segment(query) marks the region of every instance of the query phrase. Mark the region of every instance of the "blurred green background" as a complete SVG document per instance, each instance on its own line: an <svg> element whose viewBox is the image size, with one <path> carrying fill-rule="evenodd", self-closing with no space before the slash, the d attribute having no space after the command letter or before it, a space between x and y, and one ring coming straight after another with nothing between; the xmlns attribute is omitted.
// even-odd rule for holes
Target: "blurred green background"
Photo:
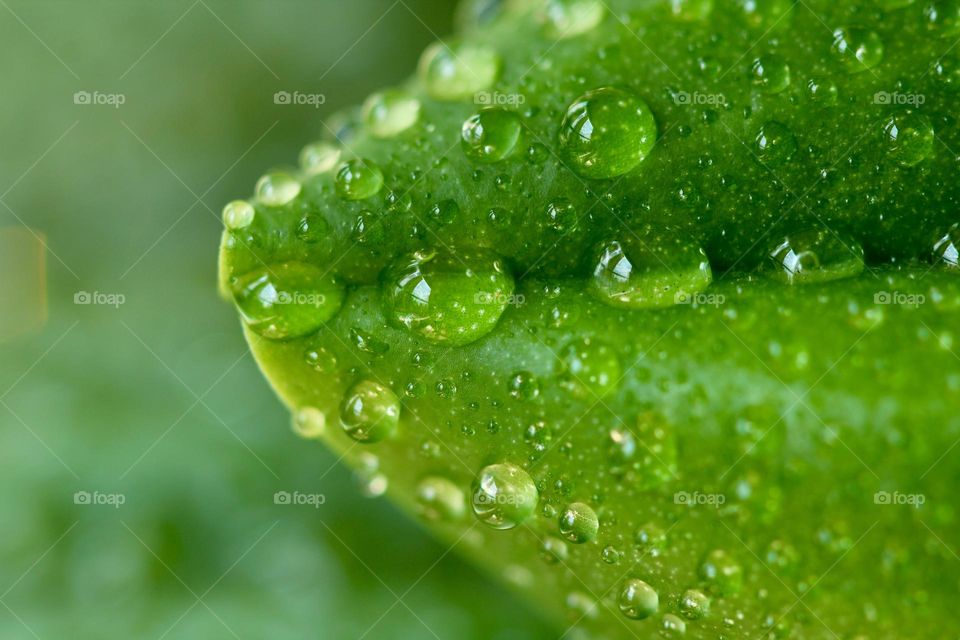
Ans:
<svg viewBox="0 0 960 640"><path fill-rule="evenodd" d="M269 167L294 163L301 145L323 134L322 118L411 73L422 47L451 29L451 0L243 0L83 0L0 0L0 83L0 262L5 270L0 302L7 333L0 343L0 519L0 638L23 638L457 638L498 639L552 637L540 621L383 501L364 497L362 484L325 449L294 437L286 414L246 353L235 312L214 294L221 205L251 193L256 179ZM28 290L45 276L50 314L41 327L10 337L9 326L35 312ZM12 230L26 226L47 240L45 275L23 253L35 239ZM324 495L319 507L274 504L277 491ZM325 96L323 106L274 104L277 91Z"/></svg>

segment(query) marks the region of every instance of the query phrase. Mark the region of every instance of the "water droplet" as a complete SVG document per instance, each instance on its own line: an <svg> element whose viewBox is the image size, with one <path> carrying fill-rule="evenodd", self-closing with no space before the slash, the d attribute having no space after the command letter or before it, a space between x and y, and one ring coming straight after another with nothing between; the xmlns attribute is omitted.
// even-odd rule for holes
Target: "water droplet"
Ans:
<svg viewBox="0 0 960 640"><path fill-rule="evenodd" d="M392 390L376 382L365 380L354 385L344 397L340 413L343 429L352 439L364 443L375 443L390 437L398 428L400 412L400 401Z"/></svg>
<svg viewBox="0 0 960 640"><path fill-rule="evenodd" d="M327 142L318 142L304 147L299 157L300 166L307 175L316 175L329 172L335 168L341 157L341 150L336 146Z"/></svg>
<svg viewBox="0 0 960 640"><path fill-rule="evenodd" d="M800 284L824 282L857 276L864 270L863 250L859 243L850 240L842 239L835 234L825 230L820 231L807 231L792 235L780 243L770 252L765 271L771 277L792 284Z"/></svg>
<svg viewBox="0 0 960 640"><path fill-rule="evenodd" d="M790 160L797 150L797 143L793 134L787 126L777 121L769 121L762 126L755 139L758 156L762 162L775 165L784 163Z"/></svg>
<svg viewBox="0 0 960 640"><path fill-rule="evenodd" d="M654 523L647 523L637 528L634 539L637 544L644 552L655 556L666 547L667 535L665 529Z"/></svg>
<svg viewBox="0 0 960 640"><path fill-rule="evenodd" d="M328 237L330 229L329 225L323 217L314 213L306 213L300 220L297 225L296 234L297 238L308 244L315 244Z"/></svg>
<svg viewBox="0 0 960 640"><path fill-rule="evenodd" d="M691 589L684 592L680 599L679 608L682 614L687 618L693 620L703 618L709 614L710 606L710 599L701 591L695 589Z"/></svg>
<svg viewBox="0 0 960 640"><path fill-rule="evenodd" d="M292 425L293 431L302 438L311 439L316 439L322 437L326 429L326 421L324 413L318 409L313 407L305 407L298 410L293 416Z"/></svg>
<svg viewBox="0 0 960 640"><path fill-rule="evenodd" d="M539 396L540 392L540 387L539 382L532 373L525 371L520 371L509 377L508 384L508 390L512 398L519 400L532 400Z"/></svg>
<svg viewBox="0 0 960 640"><path fill-rule="evenodd" d="M789 87L791 80L790 67L784 59L775 55L767 55L756 58L750 66L750 75L753 84L767 93L774 94L780 93Z"/></svg>
<svg viewBox="0 0 960 640"><path fill-rule="evenodd" d="M437 476L429 476L419 483L417 489L417 501L420 514L429 521L453 522L462 519L466 512L466 501L464 493L456 484L445 478Z"/></svg>
<svg viewBox="0 0 960 640"><path fill-rule="evenodd" d="M338 362L336 356L324 347L306 349L304 354L304 358L308 366L309 366L319 373L330 373L336 371L337 363Z"/></svg>
<svg viewBox="0 0 960 640"><path fill-rule="evenodd" d="M287 204L296 198L301 193L301 183L287 173L275 172L263 176L258 182L255 190L258 201L268 206L278 207Z"/></svg>
<svg viewBox="0 0 960 640"><path fill-rule="evenodd" d="M833 33L833 40L832 51L851 73L861 72L876 66L882 61L884 53L884 46L880 36L870 30L858 28L838 28Z"/></svg>
<svg viewBox="0 0 960 640"><path fill-rule="evenodd" d="M569 233L576 229L578 222L576 209L572 202L564 198L558 198L547 205L545 213L546 224L547 228L556 233L561 234Z"/></svg>
<svg viewBox="0 0 960 640"><path fill-rule="evenodd" d="M342 164L335 177L335 186L338 194L342 197L349 200L361 200L369 198L377 194L382 188L384 184L384 176L378 165L372 161L359 159L354 159Z"/></svg>
<svg viewBox="0 0 960 640"><path fill-rule="evenodd" d="M661 635L667 638L674 638L683 636L686 631L686 624L683 619L673 614L668 613L663 616L660 627Z"/></svg>
<svg viewBox="0 0 960 640"><path fill-rule="evenodd" d="M828 105L832 105L836 104L838 96L838 89L835 83L827 79L814 78L808 81L807 88L807 94L811 101L822 104Z"/></svg>
<svg viewBox="0 0 960 640"><path fill-rule="evenodd" d="M942 30L942 36L952 36L960 32L960 3L956 0L929 0L924 10L924 14L930 27Z"/></svg>
<svg viewBox="0 0 960 640"><path fill-rule="evenodd" d="M577 502L569 505L562 511L559 517L559 529L562 536L571 542L578 544L589 542L596 537L599 527L599 521L595 512L588 504Z"/></svg>
<svg viewBox="0 0 960 640"><path fill-rule="evenodd" d="M546 0L545 15L548 32L553 37L564 39L578 36L591 30L600 24L605 14L605 8L602 0Z"/></svg>
<svg viewBox="0 0 960 640"><path fill-rule="evenodd" d="M601 557L604 562L608 564L615 565L620 562L622 556L621 552L612 546L606 546L601 553Z"/></svg>
<svg viewBox="0 0 960 640"><path fill-rule="evenodd" d="M700 577L709 583L711 590L722 596L729 596L738 593L742 587L743 575L742 567L726 552L718 549L710 552L701 564L699 570Z"/></svg>
<svg viewBox="0 0 960 640"><path fill-rule="evenodd" d="M657 612L659 605L659 595L648 583L638 579L627 579L622 585L618 599L618 604L622 613L629 618L638 620L647 618Z"/></svg>
<svg viewBox="0 0 960 640"><path fill-rule="evenodd" d="M420 118L421 104L419 100L402 90L393 89L372 94L365 102L363 108L363 118L367 128L373 136L380 138L388 138L398 135L415 125Z"/></svg>
<svg viewBox="0 0 960 640"><path fill-rule="evenodd" d="M712 281L712 273L707 257L697 243L686 237L670 233L663 234L648 230L633 234L625 234L622 240L607 241L599 246L589 287L592 294L601 301L612 306L634 309L661 308L691 302L694 295L704 290Z"/></svg>
<svg viewBox="0 0 960 640"><path fill-rule="evenodd" d="M541 543L541 558L549 564L555 564L566 561L568 557L568 545L562 540L553 536L546 536Z"/></svg>
<svg viewBox="0 0 960 640"><path fill-rule="evenodd" d="M465 154L474 161L485 163L494 163L505 159L521 147L522 131L522 123L519 115L514 112L498 108L487 108L465 120L461 132L461 146Z"/></svg>
<svg viewBox="0 0 960 640"><path fill-rule="evenodd" d="M255 209L249 202L238 200L227 204L223 210L222 217L226 228L233 230L239 230L247 227L253 222L255 215Z"/></svg>
<svg viewBox="0 0 960 640"><path fill-rule="evenodd" d="M481 470L474 486L473 501L473 511L480 520L494 529L504 530L514 528L533 515L539 500L539 493L533 480L526 471L510 463L501 463L487 466Z"/></svg>
<svg viewBox="0 0 960 640"><path fill-rule="evenodd" d="M561 366L560 377L562 385L573 394L582 399L602 398L613 392L619 383L622 373L621 366L615 350L602 341L592 338L581 338L568 343L560 352Z"/></svg>
<svg viewBox="0 0 960 640"><path fill-rule="evenodd" d="M888 144L889 153L900 164L906 166L914 166L920 163L932 155L935 142L935 134L932 122L927 116L911 113L904 113L889 117L884 126L884 131Z"/></svg>
<svg viewBox="0 0 960 640"><path fill-rule="evenodd" d="M714 0L670 0L670 6L672 14L678 19L686 21L691 21L702 20L710 16L714 6Z"/></svg>
<svg viewBox="0 0 960 640"><path fill-rule="evenodd" d="M567 110L560 129L560 140L563 157L572 169L584 177L598 179L615 177L626 174L635 168L644 160L654 147L657 135L657 126L653 113L645 102L633 93L614 88L601 88L587 93L577 99Z"/></svg>
<svg viewBox="0 0 960 640"><path fill-rule="evenodd" d="M455 254L431 250L417 252L400 257L386 270L384 278L384 298L388 313L397 323L435 342L444 342L458 346L470 343L484 336L492 330L510 302L514 289L514 280L499 257L485 250L462 251Z"/></svg>
<svg viewBox="0 0 960 640"><path fill-rule="evenodd" d="M938 240L934 243L932 255L934 263L950 269L956 269L960 268L960 223L956 223Z"/></svg>
<svg viewBox="0 0 960 640"><path fill-rule="evenodd" d="M279 340L301 337L314 333L338 312L343 302L344 290L332 275L325 275L324 271L314 266L297 262L289 262L273 265L257 270L237 279L233 286L235 302L247 326L252 330L265 338Z"/></svg>
<svg viewBox="0 0 960 640"><path fill-rule="evenodd" d="M496 81L501 71L502 61L498 53L493 49L485 45L465 43L451 45L441 42L436 42L428 47L421 57L418 70L419 76L430 96L438 100L453 101L474 97L476 93L489 89Z"/></svg>

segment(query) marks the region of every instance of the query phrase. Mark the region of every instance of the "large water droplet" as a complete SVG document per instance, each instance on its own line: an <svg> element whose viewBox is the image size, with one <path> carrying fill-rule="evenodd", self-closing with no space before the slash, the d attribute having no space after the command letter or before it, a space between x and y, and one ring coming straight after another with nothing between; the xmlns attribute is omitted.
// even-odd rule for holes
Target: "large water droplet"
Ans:
<svg viewBox="0 0 960 640"><path fill-rule="evenodd" d="M373 136L380 138L387 138L395 136L412 127L419 119L421 111L421 104L419 100L404 91L393 89L372 94L365 102L363 108L363 118L367 128Z"/></svg>
<svg viewBox="0 0 960 640"><path fill-rule="evenodd" d="M494 163L509 157L519 148L522 137L522 123L519 115L514 112L498 108L487 108L467 119L462 126L461 135L461 146L464 152L469 158L482 163Z"/></svg>
<svg viewBox="0 0 960 640"><path fill-rule="evenodd" d="M234 299L247 326L253 331L266 338L279 340L306 336L314 333L338 312L343 302L344 290L333 276L312 265L296 262L289 262L269 266L250 273L237 279L233 286Z"/></svg>
<svg viewBox="0 0 960 640"><path fill-rule="evenodd" d="M514 280L499 257L485 250L460 251L455 256L447 252L428 250L406 255L395 261L384 274L384 300L389 316L403 326L431 340L456 345L463 345L477 340L492 330L510 302L514 291Z"/></svg>
<svg viewBox="0 0 960 640"><path fill-rule="evenodd" d="M398 398L392 390L374 381L365 380L354 385L346 394L341 407L340 416L344 431L354 440L364 443L375 443L390 437L398 428L401 405Z"/></svg>
<svg viewBox="0 0 960 640"><path fill-rule="evenodd" d="M421 515L428 520L450 522L462 519L466 512L466 501L464 493L456 484L445 478L437 476L429 476L419 483L417 489L417 503Z"/></svg>
<svg viewBox="0 0 960 640"><path fill-rule="evenodd" d="M932 122L927 116L913 113L904 113L890 117L884 125L884 133L888 143L889 154L900 164L906 166L914 166L922 162L933 154L935 140L935 134Z"/></svg>
<svg viewBox="0 0 960 640"><path fill-rule="evenodd" d="M657 135L657 125L652 112L645 102L633 93L614 88L601 88L582 95L567 110L560 129L560 140L563 157L572 169L584 177L598 179L616 177L630 172L644 160L654 147Z"/></svg>
<svg viewBox="0 0 960 640"><path fill-rule="evenodd" d="M559 529L562 536L575 544L582 544L595 539L599 528L599 521L596 513L588 504L577 502L569 505L562 511L559 517Z"/></svg>
<svg viewBox="0 0 960 640"><path fill-rule="evenodd" d="M301 192L301 183L287 173L275 172L263 176L258 182L255 190L258 201L268 206L282 206L294 200Z"/></svg>
<svg viewBox="0 0 960 640"><path fill-rule="evenodd" d="M712 281L712 272L706 255L695 241L678 234L642 230L637 233L625 234L622 239L605 242L599 246L590 287L591 293L600 300L612 306L636 309L667 307L692 302L694 295L704 290Z"/></svg>
<svg viewBox="0 0 960 640"><path fill-rule="evenodd" d="M473 510L477 517L492 528L501 530L514 528L531 516L537 507L539 496L535 483L528 473L519 467L509 463L502 463L486 466L480 473L474 486L473 501Z"/></svg>
<svg viewBox="0 0 960 640"><path fill-rule="evenodd" d="M477 93L490 88L498 78L503 63L499 55L494 49L484 45L467 43L449 45L440 41L429 46L424 52L420 60L418 71L420 78L431 97L439 100L452 101L470 98Z"/></svg>
<svg viewBox="0 0 960 640"><path fill-rule="evenodd" d="M864 270L864 254L860 244L852 240L842 239L835 234L825 230L794 233L778 244L770 253L765 272L773 278L792 284L818 283L857 276Z"/></svg>
<svg viewBox="0 0 960 640"><path fill-rule="evenodd" d="M622 584L618 599L618 604L622 613L630 619L644 619L652 615L659 609L659 594L647 583L638 579L628 579Z"/></svg>
<svg viewBox="0 0 960 640"><path fill-rule="evenodd" d="M384 182L383 173L377 164L369 160L355 159L342 164L336 175L335 186L338 194L342 197L349 200L361 200L369 198L375 195L382 189Z"/></svg>
<svg viewBox="0 0 960 640"><path fill-rule="evenodd" d="M884 45L879 35L867 29L857 28L838 28L833 33L833 40L832 51L850 72L855 73L861 72L876 66L882 61L884 53Z"/></svg>

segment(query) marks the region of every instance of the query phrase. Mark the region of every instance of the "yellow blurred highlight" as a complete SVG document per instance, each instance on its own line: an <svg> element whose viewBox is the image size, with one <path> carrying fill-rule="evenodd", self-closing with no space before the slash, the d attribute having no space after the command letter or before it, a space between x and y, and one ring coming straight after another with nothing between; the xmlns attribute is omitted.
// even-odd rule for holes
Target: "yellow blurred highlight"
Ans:
<svg viewBox="0 0 960 640"><path fill-rule="evenodd" d="M45 237L41 234L23 227L2 227L0 231L0 282L0 341L6 341L43 327L48 318L47 291L46 251Z"/></svg>

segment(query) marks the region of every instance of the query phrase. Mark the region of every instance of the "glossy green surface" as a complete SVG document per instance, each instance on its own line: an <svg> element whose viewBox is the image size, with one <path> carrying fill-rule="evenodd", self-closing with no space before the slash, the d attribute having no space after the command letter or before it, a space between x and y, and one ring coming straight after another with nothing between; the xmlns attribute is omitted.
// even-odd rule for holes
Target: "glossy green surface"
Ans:
<svg viewBox="0 0 960 640"><path fill-rule="evenodd" d="M406 89L424 105L420 122L387 142L357 124L339 135L343 151L382 166L384 187L360 204L349 199L329 175L304 176L302 195L285 211L259 208L250 226L225 232L222 286L239 279L259 261L301 260L328 267L348 288L343 308L312 336L274 341L246 332L262 369L287 405L334 416L351 386L368 379L396 394L400 406L397 430L360 452L347 435L331 429L324 440L354 465L373 455L391 495L435 531L579 634L600 638L937 638L956 626L958 462L947 453L960 436L960 372L954 344L960 301L956 266L957 220L955 66L948 19L919 4L611 1L609 11L590 2L470 2L460 40L428 49ZM295 232L311 216L323 218L325 231L307 244ZM501 110L489 126L476 118L478 104ZM320 352L337 364L316 370Z"/></svg>

